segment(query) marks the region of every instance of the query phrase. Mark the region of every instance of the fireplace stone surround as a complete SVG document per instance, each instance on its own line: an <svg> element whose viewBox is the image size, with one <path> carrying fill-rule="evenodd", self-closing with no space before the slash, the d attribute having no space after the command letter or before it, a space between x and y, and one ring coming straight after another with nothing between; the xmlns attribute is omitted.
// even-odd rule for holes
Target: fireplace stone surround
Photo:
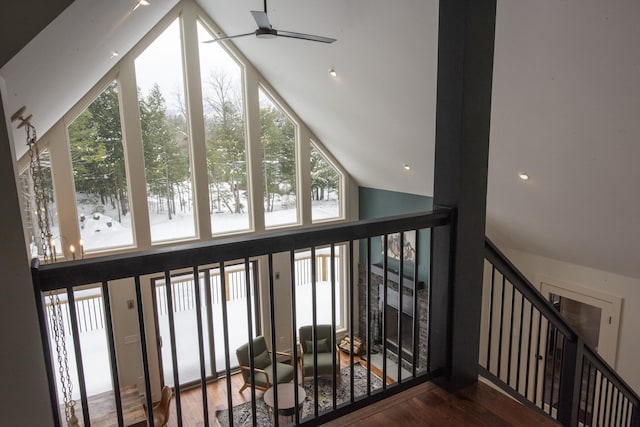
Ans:
<svg viewBox="0 0 640 427"><path fill-rule="evenodd" d="M372 265L370 278L371 290L370 298L371 322L370 326L371 338L371 352L374 353L383 351L381 316L383 284L383 270L380 266ZM418 282L417 300L418 328L418 349L417 370L422 371L427 369L428 325L428 291L423 282ZM365 266L359 264L358 297L358 324L361 337L366 338L366 332L367 274ZM410 329L412 325L406 319L413 319L413 278L404 277L402 281L403 285L403 321L402 325L404 337L406 331L411 335ZM398 274L388 269L387 274L387 315L388 319L391 311L398 312L398 283L400 282ZM403 338L402 366L406 370L411 371L411 343ZM387 333L387 358L397 364L397 346L389 342L389 336ZM397 323L394 324L392 329L397 329Z"/></svg>

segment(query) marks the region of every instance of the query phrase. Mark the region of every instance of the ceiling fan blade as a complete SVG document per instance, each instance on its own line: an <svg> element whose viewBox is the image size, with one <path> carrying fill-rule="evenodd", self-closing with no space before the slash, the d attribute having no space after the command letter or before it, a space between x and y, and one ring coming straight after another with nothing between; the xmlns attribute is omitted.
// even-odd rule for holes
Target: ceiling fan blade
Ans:
<svg viewBox="0 0 640 427"><path fill-rule="evenodd" d="M322 36L313 35L294 32L286 31L282 31L278 30L277 36L279 36L290 38L300 39L313 41L327 43L332 43L336 41L336 39Z"/></svg>
<svg viewBox="0 0 640 427"><path fill-rule="evenodd" d="M253 16L255 20L258 27L258 28L262 29L271 30L272 27L269 20L266 12L260 11L250 11Z"/></svg>
<svg viewBox="0 0 640 427"><path fill-rule="evenodd" d="M241 34L229 36L222 37L205 41L202 43L212 43L224 40L234 39L251 35L255 35L255 32L251 32L249 33Z"/></svg>

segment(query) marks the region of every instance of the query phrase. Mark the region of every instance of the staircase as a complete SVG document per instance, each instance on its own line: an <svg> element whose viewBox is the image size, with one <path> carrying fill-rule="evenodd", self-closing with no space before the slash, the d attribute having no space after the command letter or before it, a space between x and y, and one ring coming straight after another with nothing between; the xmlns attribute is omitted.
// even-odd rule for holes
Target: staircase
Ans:
<svg viewBox="0 0 640 427"><path fill-rule="evenodd" d="M640 399L630 386L601 358L567 322L560 314L491 242L488 238L485 243L485 264L480 356L479 362L481 375L488 379L513 398L536 411L558 421L565 426L640 426Z"/></svg>

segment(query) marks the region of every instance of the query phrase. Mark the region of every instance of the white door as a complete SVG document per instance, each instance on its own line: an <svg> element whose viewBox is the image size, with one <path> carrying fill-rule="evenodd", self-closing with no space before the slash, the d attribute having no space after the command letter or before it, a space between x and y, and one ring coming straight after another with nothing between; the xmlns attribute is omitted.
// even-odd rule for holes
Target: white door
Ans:
<svg viewBox="0 0 640 427"><path fill-rule="evenodd" d="M540 289L542 294L559 309L561 313L572 327L581 335L587 344L595 350L610 365L615 368L617 348L617 343L621 304L621 298L577 285L552 279L542 279L540 283Z"/></svg>

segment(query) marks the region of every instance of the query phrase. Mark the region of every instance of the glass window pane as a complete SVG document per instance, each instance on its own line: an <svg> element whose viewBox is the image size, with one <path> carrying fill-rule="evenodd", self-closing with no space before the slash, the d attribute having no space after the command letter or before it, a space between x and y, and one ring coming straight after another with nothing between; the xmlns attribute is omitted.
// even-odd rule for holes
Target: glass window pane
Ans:
<svg viewBox="0 0 640 427"><path fill-rule="evenodd" d="M187 128L179 19L176 19L135 61L144 154L147 194L152 242L156 242L195 237L195 217L194 217L189 141Z"/></svg>
<svg viewBox="0 0 640 427"><path fill-rule="evenodd" d="M313 324L313 305L312 266L311 250L296 252L294 265L296 285L296 321L299 326L309 325ZM331 271L331 255L330 248L318 248L315 253L316 275L316 318L317 324L331 324L331 304L332 300ZM338 329L342 327L342 299L341 274L342 264L340 260L340 246L335 246L334 258L335 274L335 322Z"/></svg>
<svg viewBox="0 0 640 427"><path fill-rule="evenodd" d="M341 217L341 198L342 176L315 145L311 144L310 157L311 162L312 218L313 222Z"/></svg>
<svg viewBox="0 0 640 427"><path fill-rule="evenodd" d="M127 176L125 166L119 103L118 84L114 81L75 119L68 129L76 196L76 203L81 236L85 251L91 251L133 245L133 237L129 207Z"/></svg>
<svg viewBox="0 0 640 427"><path fill-rule="evenodd" d="M296 175L297 171L296 158L296 128L293 123L285 114L269 97L261 88L259 94L261 122L261 140L263 153L262 170L264 177L264 196L265 224L267 228L281 225L294 224L298 222L297 209L297 182Z"/></svg>
<svg viewBox="0 0 640 427"><path fill-rule="evenodd" d="M217 43L199 43L202 85L209 189L211 224L213 234L248 230L250 226L249 219L249 204L247 188L247 173L246 148L242 70L236 61ZM213 36L198 22L198 35L199 41L211 40Z"/></svg>
<svg viewBox="0 0 640 427"><path fill-rule="evenodd" d="M44 251L44 243L38 223L40 214L36 205L34 189L30 166L26 168L20 175L19 179L24 211L24 222L29 237L30 245L30 253L32 257L37 257L42 258ZM39 155L42 172L43 181L42 185L47 198L48 202L46 207L49 219L49 229L56 248L58 248L58 254L61 255L61 247L57 209L56 204L54 199L50 159L48 150L43 150Z"/></svg>

